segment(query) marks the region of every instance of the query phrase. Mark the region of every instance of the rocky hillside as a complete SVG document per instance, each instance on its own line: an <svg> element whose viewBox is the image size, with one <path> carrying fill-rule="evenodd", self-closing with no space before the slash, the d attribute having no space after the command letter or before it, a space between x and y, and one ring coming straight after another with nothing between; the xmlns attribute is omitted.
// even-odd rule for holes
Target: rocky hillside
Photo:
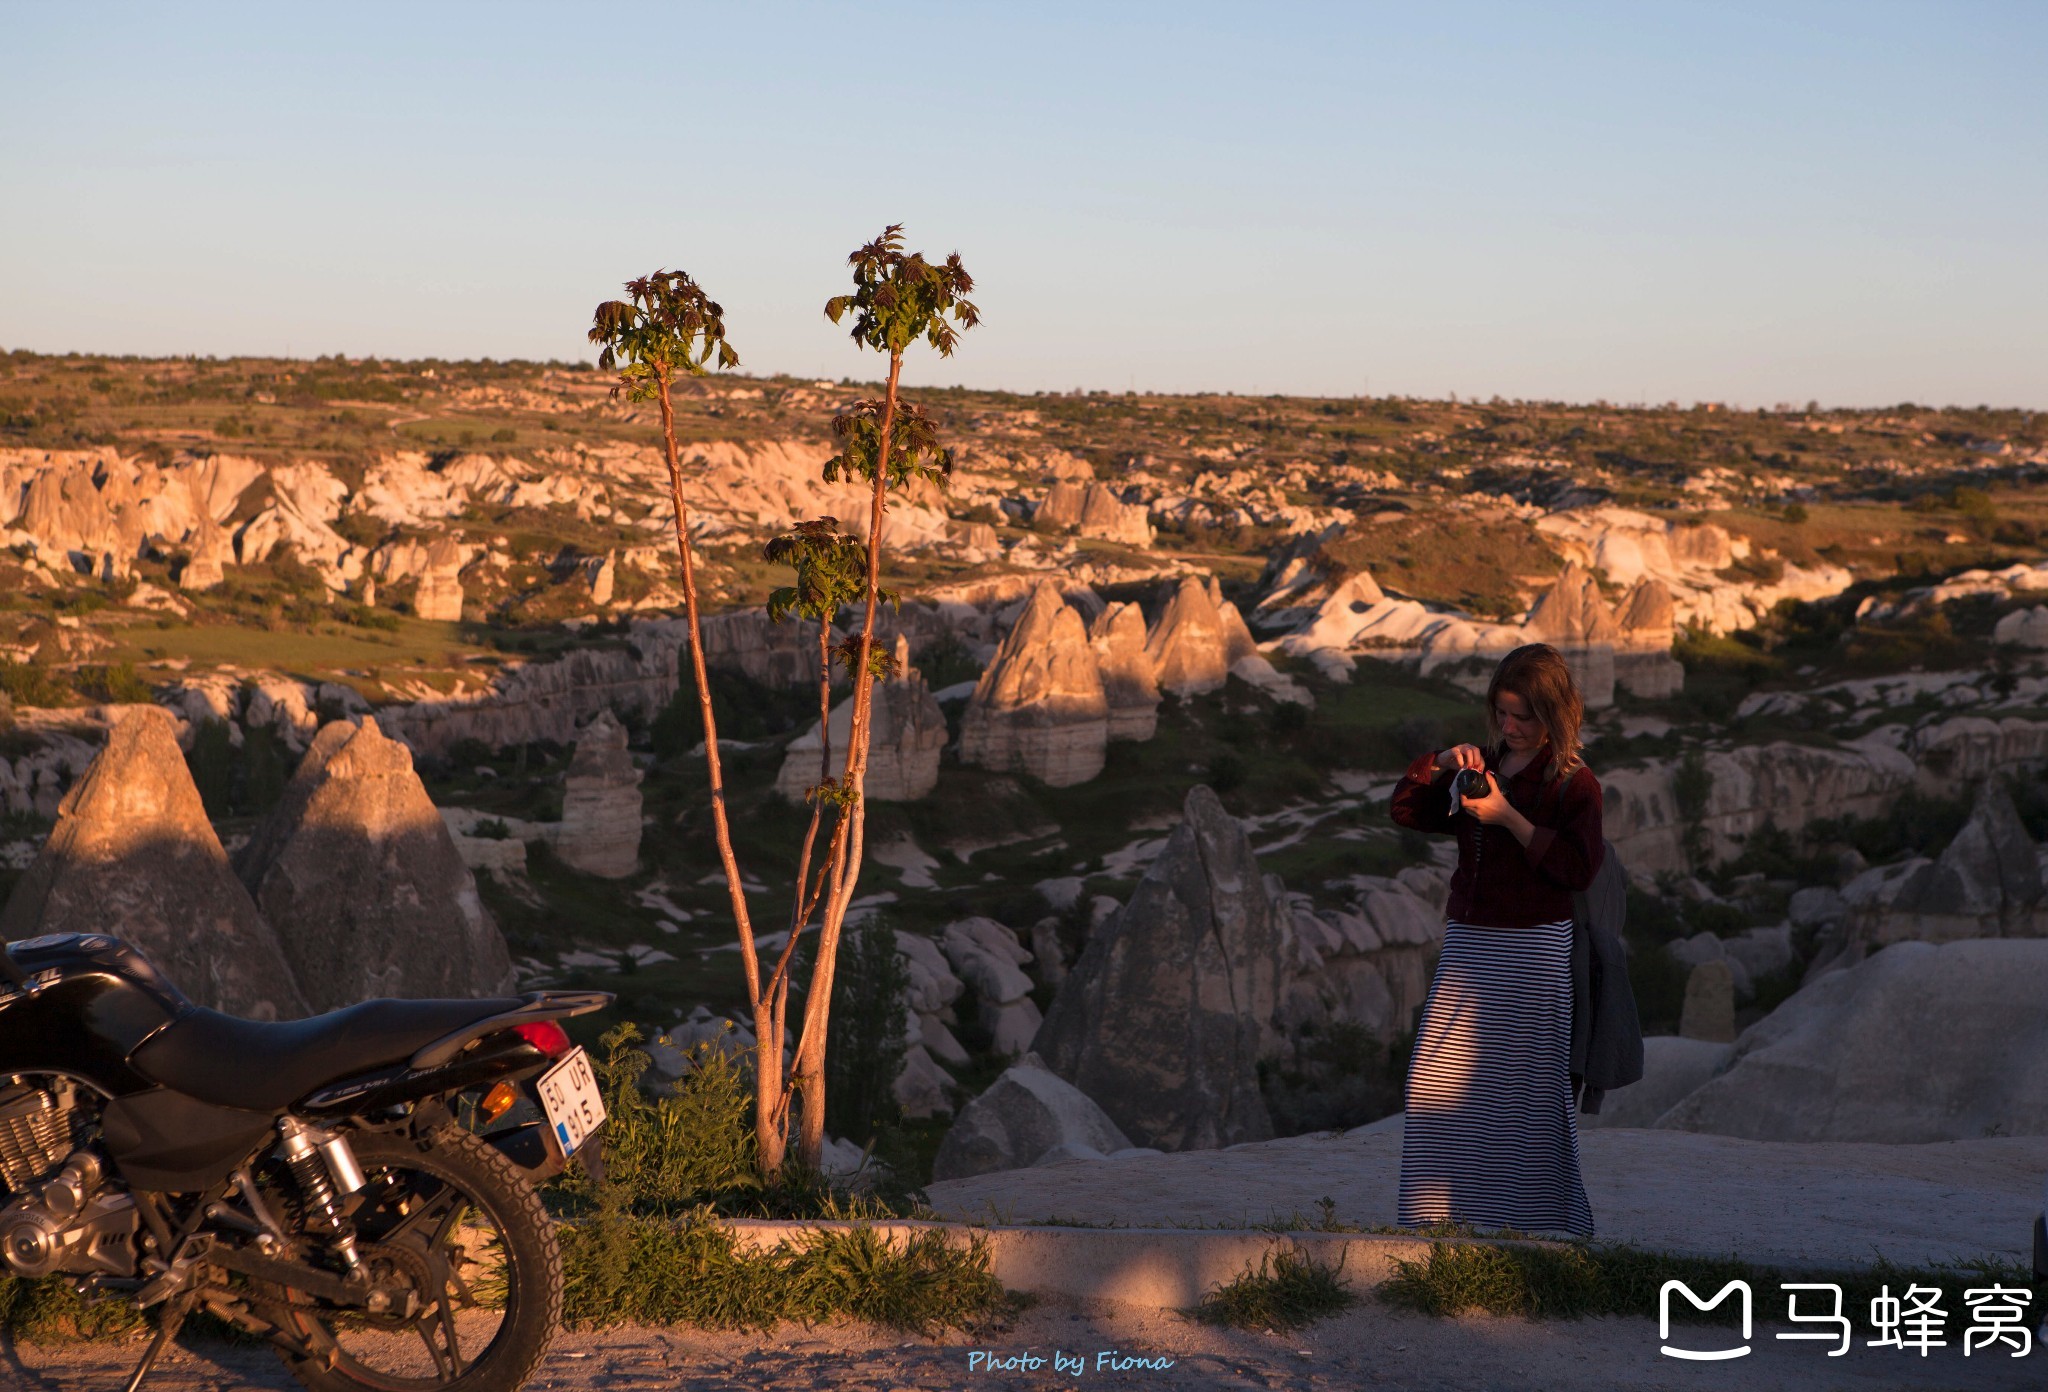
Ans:
<svg viewBox="0 0 2048 1392"><path fill-rule="evenodd" d="M892 509L886 541L900 673L878 693L871 855L860 907L895 929L912 982L900 1095L927 1158L947 1117L1030 1048L1067 1083L1148 1077L1158 1116L1116 1097L1094 1134L1164 1145L1197 1135L1195 1093L1230 1098L1223 1137L1284 1132L1383 1112L1434 948L1443 878L1437 850L1386 821L1385 790L1411 755L1478 732L1474 690L1506 648L1541 639L1570 655L1593 708L1590 758L1608 788L1609 832L1633 871L1637 986L1653 1029L1681 1027L1690 973L1726 973L1727 1031L1763 1015L1800 984L1900 940L1962 937L1937 910L1961 875L1981 935L2033 935L2038 879L1985 891L1978 840L2015 866L2048 830L2048 421L1996 410L1767 411L1357 399L1040 395L918 391L959 455L951 480ZM63 358L0 356L0 682L11 704L0 753L11 932L116 908L223 1002L288 1011L395 984L335 977L322 945L342 933L390 941L433 928L437 957L488 978L603 985L631 1018L710 1038L740 990L702 799L702 736L693 700L674 700L685 646L655 422L594 372L560 364ZM846 489L820 481L831 417L863 384L728 378L692 384L679 420L713 616L706 627L741 851L760 922L780 917L821 740L842 747L845 707L819 729L816 628L768 623L762 540L804 518L865 516ZM1183 997L1206 988L1173 934L1198 847L1225 847L1248 866L1230 913L1253 936L1225 977L1263 1002L1251 1033L1204 1036L1180 1070L1131 1055L1145 1022L1086 1007L1120 977L1088 953L1150 932ZM349 908L375 874L362 846L394 847L434 908L429 925ZM123 711L164 710L105 756L146 762L147 780L86 775ZM159 882L224 904L195 943ZM126 847L153 859L129 881L89 869ZM108 806L168 824L161 837L109 824Z"/></svg>

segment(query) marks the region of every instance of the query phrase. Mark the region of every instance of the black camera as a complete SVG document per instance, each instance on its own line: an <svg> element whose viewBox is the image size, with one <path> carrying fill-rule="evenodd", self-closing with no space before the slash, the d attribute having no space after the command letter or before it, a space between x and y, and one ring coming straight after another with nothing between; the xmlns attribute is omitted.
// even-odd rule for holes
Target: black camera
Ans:
<svg viewBox="0 0 2048 1392"><path fill-rule="evenodd" d="M1490 791L1486 773L1479 769L1464 768L1455 774L1450 787L1450 809L1453 816L1464 810L1463 803L1469 799L1487 797Z"/></svg>

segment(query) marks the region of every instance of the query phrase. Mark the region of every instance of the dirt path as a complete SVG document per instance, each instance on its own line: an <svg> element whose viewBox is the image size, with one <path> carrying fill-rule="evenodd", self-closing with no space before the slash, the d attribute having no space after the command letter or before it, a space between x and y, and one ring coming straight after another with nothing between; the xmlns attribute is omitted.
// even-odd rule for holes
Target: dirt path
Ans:
<svg viewBox="0 0 2048 1392"><path fill-rule="evenodd" d="M854 1392L973 1388L1012 1392L1059 1388L1151 1388L1184 1392L1218 1389L1407 1389L1411 1392L1732 1392L1887 1391L1895 1389L2002 1392L2043 1387L2048 1353L2021 1358L1940 1349L1928 1357L1863 1346L1831 1359L1819 1345L1776 1342L1772 1325L1758 1325L1751 1355L1721 1364L1684 1363L1660 1355L1655 1321L1608 1319L1541 1324L1486 1317L1439 1321L1368 1305L1290 1336L1214 1330L1171 1315L1034 1309L1001 1333L931 1341L857 1328L783 1328L766 1335L633 1328L562 1336L532 1387L562 1392L790 1392L826 1387ZM96 1392L120 1386L139 1352L139 1344L22 1348L0 1341L0 1384L26 1392ZM279 1392L296 1387L264 1349L201 1345L168 1359L145 1387L151 1392ZM1039 1370L989 1371L971 1358L978 1350L1006 1360L1027 1354L1048 1361ZM1154 1368L1095 1366L1105 1351L1171 1364ZM1055 1374L1049 1366L1054 1350L1082 1359L1082 1372Z"/></svg>
<svg viewBox="0 0 2048 1392"><path fill-rule="evenodd" d="M1584 1177L1600 1238L1671 1252L1740 1257L1766 1264L1865 1267L1881 1255L1902 1264L2026 1256L2048 1166L2048 1140L2003 1138L1921 1145L1772 1143L1670 1130L1595 1129L1581 1134ZM1295 1218L1315 1221L1323 1197L1333 1200L1335 1219L1370 1229L1396 1220L1401 1133L1398 1118L1348 1133L1305 1136L1226 1149L1102 1161L1073 1161L933 1184L927 1192L942 1215L970 1221L1073 1222L1127 1226L1252 1226Z"/></svg>

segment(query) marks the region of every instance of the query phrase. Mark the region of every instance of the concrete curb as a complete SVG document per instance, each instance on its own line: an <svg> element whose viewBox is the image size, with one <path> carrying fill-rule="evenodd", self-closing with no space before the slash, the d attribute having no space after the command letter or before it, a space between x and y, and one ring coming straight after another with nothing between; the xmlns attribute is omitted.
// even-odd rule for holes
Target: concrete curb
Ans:
<svg viewBox="0 0 2048 1392"><path fill-rule="evenodd" d="M1356 1285L1373 1287L1396 1275L1396 1260L1424 1260L1440 1239L1369 1234L1228 1229L1058 1227L1046 1225L978 1226L958 1223L897 1221L862 1224L832 1221L726 1220L743 1250L763 1250L810 1233L868 1227L899 1244L922 1232L942 1231L953 1245L966 1246L978 1236L988 1243L993 1273L1007 1289L1054 1301L1187 1310L1207 1294L1282 1252L1291 1252L1341 1270ZM1458 1238L1460 1245L1562 1247L1554 1243Z"/></svg>

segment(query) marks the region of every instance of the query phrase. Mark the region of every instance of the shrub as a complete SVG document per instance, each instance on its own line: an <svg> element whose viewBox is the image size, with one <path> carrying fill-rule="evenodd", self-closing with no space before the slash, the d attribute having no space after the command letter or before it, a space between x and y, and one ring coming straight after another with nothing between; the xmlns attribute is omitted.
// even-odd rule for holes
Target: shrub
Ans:
<svg viewBox="0 0 2048 1392"><path fill-rule="evenodd" d="M927 644L916 654L916 664L931 688L936 690L978 679L984 666L958 637L948 632Z"/></svg>
<svg viewBox="0 0 2048 1392"><path fill-rule="evenodd" d="M290 761L282 738L274 727L250 725L245 731L241 759L242 785L238 801L242 811L256 813L268 811L280 800L290 773Z"/></svg>
<svg viewBox="0 0 2048 1392"><path fill-rule="evenodd" d="M1243 785L1248 773L1246 762L1240 755L1233 751L1226 750L1218 754L1210 761L1207 772L1209 784L1219 796L1230 793Z"/></svg>
<svg viewBox="0 0 2048 1392"><path fill-rule="evenodd" d="M689 1070L664 1093L650 1099L639 1085L653 1059L637 1046L642 1032L629 1022L606 1033L601 1040L602 1056L592 1060L609 1117L605 1132L606 1183L632 1208L670 1211L741 1191L758 1191L761 1186L755 1165L749 1085L741 1065L712 1044L700 1044L688 1052ZM570 1173L572 1192L581 1187Z"/></svg>
<svg viewBox="0 0 2048 1392"><path fill-rule="evenodd" d="M864 1143L898 1118L893 1083L902 1070L906 1049L903 1028L909 979L904 960L897 952L893 927L879 914L856 931L835 975L826 1056L827 1129L840 1136Z"/></svg>
<svg viewBox="0 0 2048 1392"><path fill-rule="evenodd" d="M713 715L721 740L758 740L786 733L817 716L816 688L768 686L740 672L714 670L710 674ZM703 741L703 725L698 695L690 681L682 681L675 696L650 725L650 741L656 753L665 758L683 755Z"/></svg>
<svg viewBox="0 0 2048 1392"><path fill-rule="evenodd" d="M1689 749L1673 775L1673 795L1682 825L1682 845L1689 862L1696 867L1704 862L1707 846L1703 822L1713 787L1713 776L1699 750Z"/></svg>
<svg viewBox="0 0 2048 1392"><path fill-rule="evenodd" d="M132 663L124 662L118 664L81 666L77 671L76 684L80 692L93 700L126 704L147 703L153 699L153 688L137 672Z"/></svg>
<svg viewBox="0 0 2048 1392"><path fill-rule="evenodd" d="M14 705L37 707L54 707L66 704L72 693L66 681L38 659L28 662L0 661L0 689Z"/></svg>
<svg viewBox="0 0 2048 1392"><path fill-rule="evenodd" d="M215 719L201 721L194 733L192 747L185 758L208 817L215 820L229 815L232 810L234 767L234 754L228 723Z"/></svg>

